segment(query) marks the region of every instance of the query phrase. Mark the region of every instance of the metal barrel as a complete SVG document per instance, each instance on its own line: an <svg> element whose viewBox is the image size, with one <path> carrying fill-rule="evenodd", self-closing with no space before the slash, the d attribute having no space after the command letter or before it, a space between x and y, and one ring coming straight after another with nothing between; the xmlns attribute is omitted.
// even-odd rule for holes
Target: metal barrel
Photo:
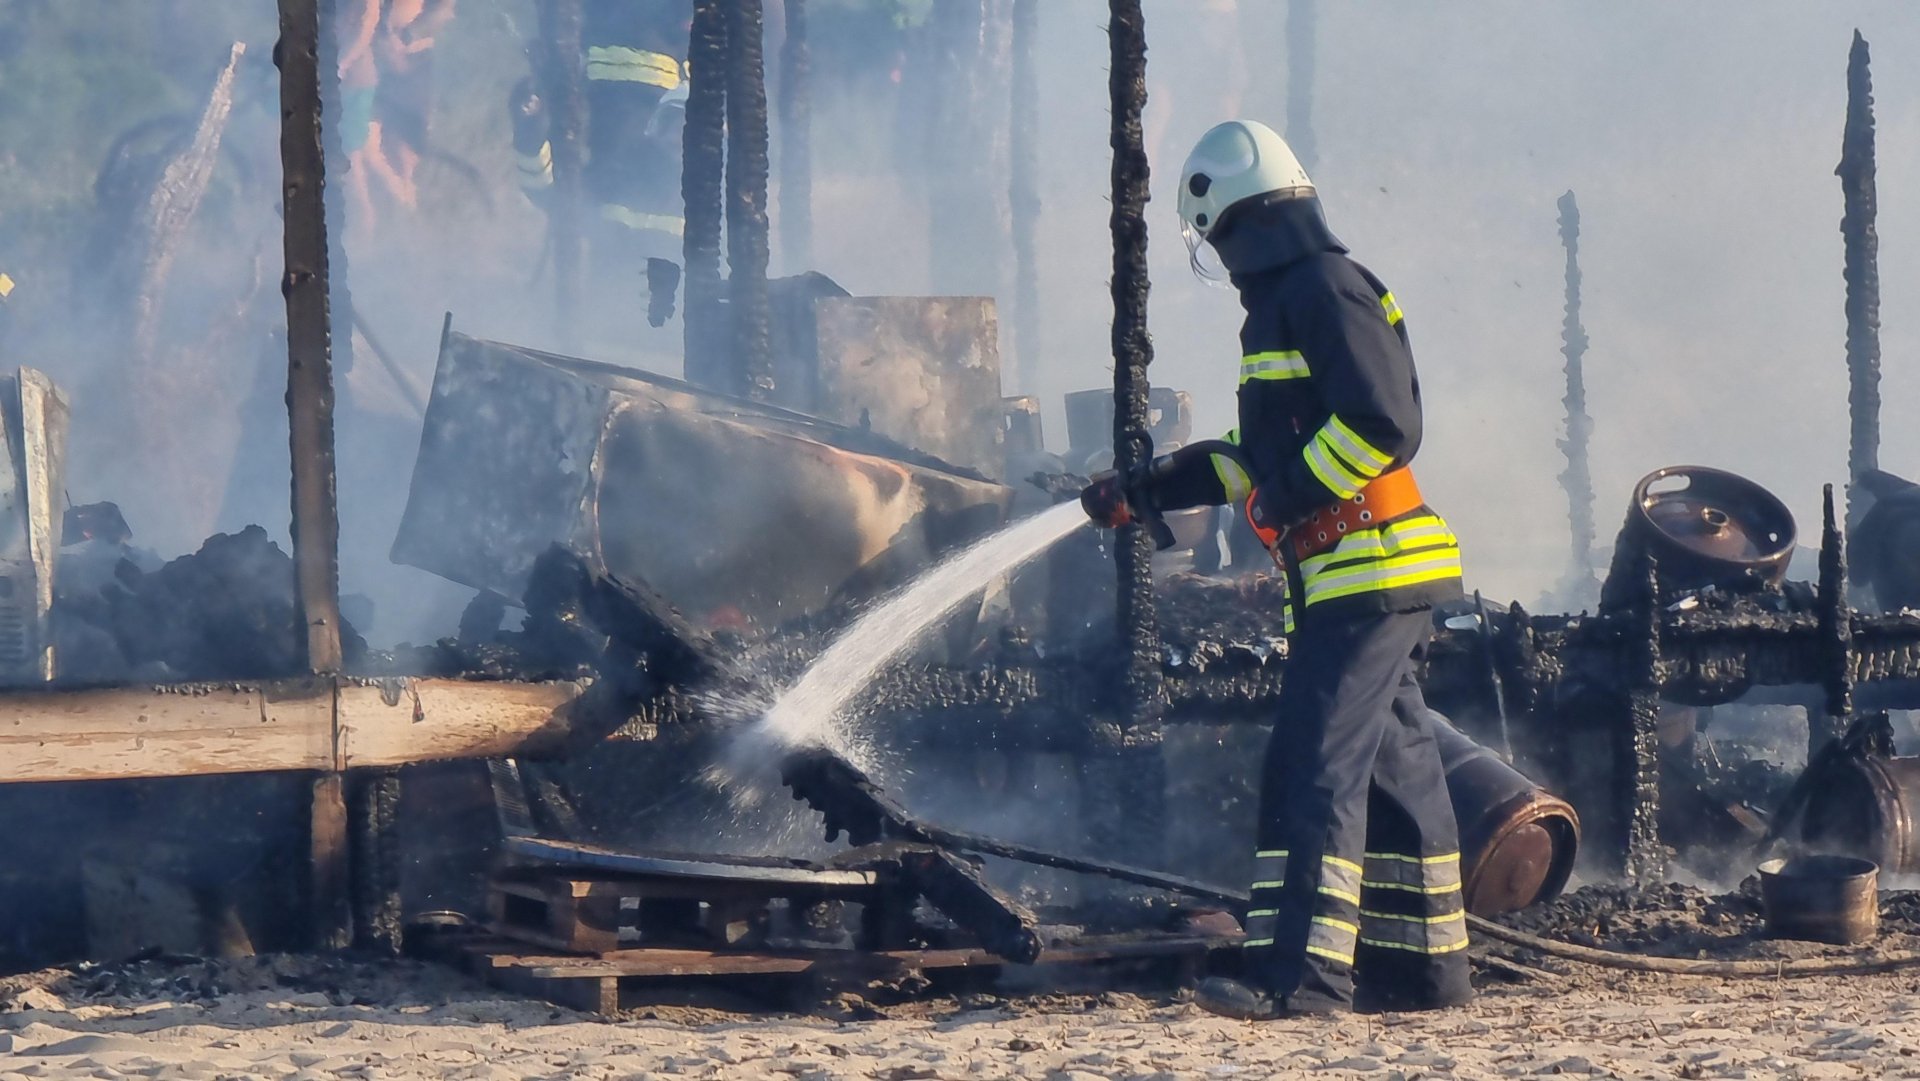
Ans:
<svg viewBox="0 0 1920 1081"><path fill-rule="evenodd" d="M1770 932L1778 937L1846 945L1870 941L1878 932L1877 865L1867 860L1840 856L1822 855L1765 861L1758 868L1762 900Z"/></svg>
<svg viewBox="0 0 1920 1081"><path fill-rule="evenodd" d="M1570 803L1546 791L1490 751L1469 739L1439 713L1430 713L1461 841L1463 890L1467 910L1479 916L1492 916L1556 898L1565 887L1574 867L1580 835L1579 817Z"/></svg>
<svg viewBox="0 0 1920 1081"><path fill-rule="evenodd" d="M1796 526L1786 506L1765 488L1736 474L1700 466L1667 466L1646 476L1635 487L1600 601L1603 610L1621 606L1621 590L1628 584L1643 552L1655 556L1662 589L1673 593L1713 587L1734 590L1781 583L1795 544Z"/></svg>
<svg viewBox="0 0 1920 1081"><path fill-rule="evenodd" d="M1809 794L1802 821L1801 838L1806 847L1821 852L1857 857L1873 861L1888 875L1920 874L1920 832L1915 829L1915 809L1920 806L1920 757L1847 756L1832 762Z"/></svg>

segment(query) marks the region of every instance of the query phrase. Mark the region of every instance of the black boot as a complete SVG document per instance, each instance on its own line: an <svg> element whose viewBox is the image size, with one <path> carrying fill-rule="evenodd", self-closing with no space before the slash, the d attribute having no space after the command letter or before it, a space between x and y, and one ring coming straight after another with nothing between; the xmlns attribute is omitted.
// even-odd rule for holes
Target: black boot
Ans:
<svg viewBox="0 0 1920 1081"><path fill-rule="evenodd" d="M1302 998L1296 1001L1284 999L1246 983L1225 977L1211 977L1201 981L1195 988L1194 1003L1209 1013L1241 1020L1266 1021L1290 1017L1323 1016L1339 1012L1340 1007L1335 1004Z"/></svg>

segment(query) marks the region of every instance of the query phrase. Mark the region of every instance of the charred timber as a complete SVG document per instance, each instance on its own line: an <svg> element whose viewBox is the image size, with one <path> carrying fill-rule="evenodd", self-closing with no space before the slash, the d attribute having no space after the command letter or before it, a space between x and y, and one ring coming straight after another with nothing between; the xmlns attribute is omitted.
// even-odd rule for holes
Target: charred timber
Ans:
<svg viewBox="0 0 1920 1081"><path fill-rule="evenodd" d="M1145 213L1149 195L1149 162L1144 148L1143 117L1147 96L1147 44L1141 0L1110 0L1111 210L1114 385L1113 442L1116 468L1125 473L1144 465L1150 457L1148 368L1154 355L1148 328L1148 236ZM1145 528L1133 525L1120 529L1117 540L1117 621L1124 639L1125 670L1119 684L1125 694L1121 728L1127 743L1145 752L1132 754L1116 794L1144 821L1140 834L1156 846L1163 832L1164 766L1158 747L1165 692L1155 615L1151 566L1153 543Z"/></svg>
<svg viewBox="0 0 1920 1081"><path fill-rule="evenodd" d="M781 56L781 235L784 265L791 274L802 273L812 268L812 170L811 127L812 123L811 60L807 0L784 0L785 36Z"/></svg>
<svg viewBox="0 0 1920 1081"><path fill-rule="evenodd" d="M720 258L722 237L726 116L727 29L725 0L694 0L689 49L690 83L683 134L682 192L685 218L683 245L686 291L684 375L689 382L712 389L731 390L723 372L727 338L722 331Z"/></svg>
<svg viewBox="0 0 1920 1081"><path fill-rule="evenodd" d="M578 300L584 260L583 184L588 118L584 85L583 0L554 0L536 6L543 52L540 70L546 96L552 104L552 130L551 149L555 182L548 224L555 293L555 315L562 341L574 342L578 323Z"/></svg>
<svg viewBox="0 0 1920 1081"><path fill-rule="evenodd" d="M1836 521L1833 486L1823 487L1823 530L1820 554L1817 611L1821 683L1825 699L1822 710L1808 710L1808 761L1813 761L1824 744L1840 736L1848 727L1853 709L1852 611L1848 604L1844 540Z"/></svg>
<svg viewBox="0 0 1920 1081"><path fill-rule="evenodd" d="M1846 334L1850 416L1848 526L1856 525L1866 506L1851 497L1851 489L1865 473L1878 467L1880 392L1880 293L1877 262L1875 128L1868 42L1856 29L1848 64L1848 102L1841 157L1836 173L1841 182L1845 207L1841 227L1845 246Z"/></svg>
<svg viewBox="0 0 1920 1081"><path fill-rule="evenodd" d="M320 0L280 0L280 37L275 56L281 72L281 157L283 173L285 271L281 287L287 303L288 393L292 471L292 538L301 624L305 628L306 666L314 673L338 672L342 664L338 591L338 521L333 424L334 392L331 362L329 264L322 137L320 50Z"/></svg>
<svg viewBox="0 0 1920 1081"><path fill-rule="evenodd" d="M354 330L362 324L353 306L349 263L344 238L349 217L346 189L338 186L322 186L327 219L337 226L328 230L330 320L336 320L349 331L332 344L332 367L344 376L353 372L355 357ZM327 28L336 27L340 0L323 0L320 51L321 92L323 116L344 117L339 61L341 37ZM341 123L321 124L322 159L347 167L348 157L341 135ZM409 395L413 388L402 379L395 379ZM352 408L351 386L347 386L348 408ZM372 336L362 331L371 346Z"/></svg>
<svg viewBox="0 0 1920 1081"><path fill-rule="evenodd" d="M1592 423L1587 411L1583 368L1588 339L1581 318L1581 273L1578 260L1580 217L1575 194L1570 190L1559 199L1559 230L1566 254L1563 335L1566 387L1564 400L1566 437L1559 443L1568 463L1559 478L1568 499L1572 551L1567 590L1579 596L1567 598L1570 603L1584 603L1597 597L1597 583L1593 580L1592 554L1596 539L1594 500L1588 455Z"/></svg>
<svg viewBox="0 0 1920 1081"><path fill-rule="evenodd" d="M770 171L768 105L764 74L762 0L727 0L727 145L725 171L727 192L727 241L730 273L728 294L732 328L732 393L759 402L772 401L775 386L771 339L771 313L767 279L770 256L768 193Z"/></svg>

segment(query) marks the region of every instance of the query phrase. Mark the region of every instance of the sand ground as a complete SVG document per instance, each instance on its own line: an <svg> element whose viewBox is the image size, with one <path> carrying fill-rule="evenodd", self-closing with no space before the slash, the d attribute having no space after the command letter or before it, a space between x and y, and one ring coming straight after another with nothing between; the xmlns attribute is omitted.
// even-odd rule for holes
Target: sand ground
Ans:
<svg viewBox="0 0 1920 1081"><path fill-rule="evenodd" d="M1845 979L1731 982L1573 970L1525 983L1490 982L1473 1006L1446 1013L1249 1024L1216 1019L1165 991L941 998L878 1011L859 1005L842 1020L671 1006L646 1009L618 1021L597 1020L491 990L436 965L282 958L14 977L0 986L0 1078L300 1079L747 1078L1021 1078L1046 1079L1139 1078L1505 1078L1567 1075L1633 1078L1920 1078L1920 973Z"/></svg>

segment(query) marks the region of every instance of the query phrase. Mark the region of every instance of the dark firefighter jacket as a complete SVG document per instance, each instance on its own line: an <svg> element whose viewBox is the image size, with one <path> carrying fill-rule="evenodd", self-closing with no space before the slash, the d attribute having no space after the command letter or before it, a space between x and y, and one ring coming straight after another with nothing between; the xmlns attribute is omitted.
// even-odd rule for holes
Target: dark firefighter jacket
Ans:
<svg viewBox="0 0 1920 1081"><path fill-rule="evenodd" d="M1162 509L1242 501L1255 489L1267 522L1293 525L1359 491L1374 478L1411 462L1423 435L1420 391L1404 319L1392 293L1327 231L1316 198L1297 198L1266 206L1257 221L1233 224L1234 237L1219 245L1245 309L1238 395L1239 427L1226 438L1243 447L1252 475L1222 456L1175 451L1175 468L1151 493ZM1291 603L1287 621L1348 613L1410 610L1460 596L1459 544L1443 519L1424 505L1412 512L1347 533L1329 550L1299 561L1286 544Z"/></svg>

